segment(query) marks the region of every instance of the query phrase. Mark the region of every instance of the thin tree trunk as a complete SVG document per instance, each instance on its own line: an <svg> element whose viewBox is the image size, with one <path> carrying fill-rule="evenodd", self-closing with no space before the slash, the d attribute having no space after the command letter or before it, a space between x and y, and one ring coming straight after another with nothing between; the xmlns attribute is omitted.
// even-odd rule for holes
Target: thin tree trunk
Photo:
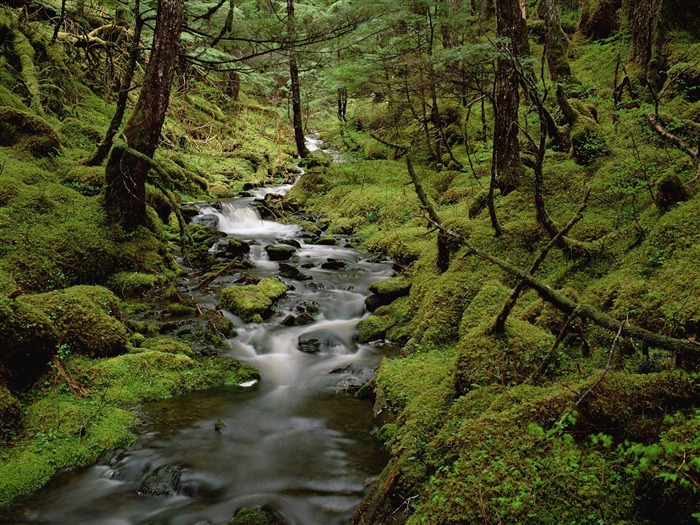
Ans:
<svg viewBox="0 0 700 525"><path fill-rule="evenodd" d="M124 135L129 147L148 157L152 158L157 147L169 102L172 85L177 66L180 36L184 15L184 0L158 0L156 23L151 54L140 96L132 113L124 128ZM124 148L114 148L107 163L106 178L105 207L110 218L121 225L126 231L132 231L145 223L146 213L145 188L146 178L151 168L150 164L130 154Z"/></svg>
<svg viewBox="0 0 700 525"><path fill-rule="evenodd" d="M525 171L521 161L518 140L518 112L520 100L519 87L519 76L515 63L521 57L529 55L529 44L527 38L525 23L522 17L518 0L497 0L496 5L497 30L498 36L506 40L498 46L502 55L498 60L496 76L495 97L495 122L493 156L492 160L496 169L496 182L503 195L508 193L517 187Z"/></svg>
<svg viewBox="0 0 700 525"><path fill-rule="evenodd" d="M296 35L295 19L294 0L287 0L287 25L289 46L289 66L291 86L293 122L295 141L299 157L304 158L308 156L309 152L306 146L303 127L299 73L296 54L293 47Z"/></svg>
<svg viewBox="0 0 700 525"><path fill-rule="evenodd" d="M118 97L116 110L111 120L105 136L92 155L84 164L88 166L99 166L106 159L112 146L115 137L121 125L126 109L128 98L138 62L143 21L140 15L140 0L136 0L134 8L135 20L135 25L134 38L130 52L128 65L121 83Z"/></svg>

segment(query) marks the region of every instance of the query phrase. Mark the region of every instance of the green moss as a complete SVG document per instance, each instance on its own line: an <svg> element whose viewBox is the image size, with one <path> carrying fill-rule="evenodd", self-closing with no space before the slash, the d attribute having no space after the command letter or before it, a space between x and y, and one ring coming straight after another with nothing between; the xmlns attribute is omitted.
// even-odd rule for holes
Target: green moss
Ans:
<svg viewBox="0 0 700 525"><path fill-rule="evenodd" d="M161 275L147 274L136 272L120 272L111 277L108 284L111 289L122 297L135 297L142 296L147 294L163 283L163 278Z"/></svg>
<svg viewBox="0 0 700 525"><path fill-rule="evenodd" d="M46 157L58 154L61 148L61 143L58 133L45 120L29 113L9 107L0 107L0 142L0 146L11 147L20 152L25 152L35 157Z"/></svg>
<svg viewBox="0 0 700 525"><path fill-rule="evenodd" d="M21 423L21 408L19 403L4 386L0 386L0 443L6 441L15 435Z"/></svg>
<svg viewBox="0 0 700 525"><path fill-rule="evenodd" d="M0 299L0 372L2 383L6 384L13 389L19 390L33 383L42 372L46 370L48 363L56 348L60 337L56 329L45 313L32 305L12 299Z"/></svg>
<svg viewBox="0 0 700 525"><path fill-rule="evenodd" d="M280 280L276 278L265 278L255 285L255 290L269 298L270 300L275 301L279 299L285 295L288 287Z"/></svg>
<svg viewBox="0 0 700 525"><path fill-rule="evenodd" d="M100 287L78 286L68 289L40 294L24 296L18 300L44 313L51 321L61 336L61 342L68 345L73 352L102 357L125 352L128 340L125 326L114 316L119 316L116 297L107 289Z"/></svg>
<svg viewBox="0 0 700 525"><path fill-rule="evenodd" d="M459 354L455 372L456 387L459 392L465 393L477 386L482 386L496 383L508 385L519 384L536 371L545 358L554 341L551 335L525 322L515 319L509 319L504 334L488 335L489 322L473 330L458 345Z"/></svg>
<svg viewBox="0 0 700 525"><path fill-rule="evenodd" d="M191 346L173 337L161 336L160 337L150 338L146 338L141 341L140 347L144 349L151 350L159 352L175 354L181 354L187 356L193 356L193 351Z"/></svg>

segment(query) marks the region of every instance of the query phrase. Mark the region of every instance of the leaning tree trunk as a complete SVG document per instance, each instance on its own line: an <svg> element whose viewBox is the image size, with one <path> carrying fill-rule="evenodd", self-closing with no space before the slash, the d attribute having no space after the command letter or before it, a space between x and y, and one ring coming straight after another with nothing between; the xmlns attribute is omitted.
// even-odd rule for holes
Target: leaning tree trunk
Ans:
<svg viewBox="0 0 700 525"><path fill-rule="evenodd" d="M529 55L529 50L525 22L521 15L519 0L497 0L496 7L497 30L498 36L505 39L497 45L501 55L498 59L495 88L495 116L494 141L492 161L495 166L496 183L503 195L515 189L523 175L524 169L521 161L518 140L519 79L521 74L519 62L520 58Z"/></svg>
<svg viewBox="0 0 700 525"><path fill-rule="evenodd" d="M303 128L299 74L297 59L294 49L290 47L289 52L289 64L291 87L293 122L295 141L298 153L301 158L307 157L309 152L306 146ZM293 47L296 34L294 4L294 0L287 0L287 25L289 45Z"/></svg>
<svg viewBox="0 0 700 525"><path fill-rule="evenodd" d="M135 107L123 131L128 147L148 157L152 157L157 147L169 101L172 84L177 67L180 34L184 17L184 0L158 0L156 23L151 54L141 91ZM106 167L106 180L105 207L109 217L120 224L129 232L146 223L146 212L145 185L151 165L129 153L128 149L115 147L112 151Z"/></svg>

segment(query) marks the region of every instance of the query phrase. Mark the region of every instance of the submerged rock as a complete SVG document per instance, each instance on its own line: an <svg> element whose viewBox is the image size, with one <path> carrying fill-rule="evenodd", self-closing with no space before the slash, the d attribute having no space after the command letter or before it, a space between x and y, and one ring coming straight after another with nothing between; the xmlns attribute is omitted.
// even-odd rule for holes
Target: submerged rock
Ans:
<svg viewBox="0 0 700 525"><path fill-rule="evenodd" d="M345 343L338 335L330 331L321 329L305 333L299 336L298 341L298 349L303 352L307 353L330 352L339 347L345 348Z"/></svg>
<svg viewBox="0 0 700 525"><path fill-rule="evenodd" d="M322 269L333 270L339 270L343 269L348 265L343 261L331 258L328 258L326 262L320 265Z"/></svg>
<svg viewBox="0 0 700 525"><path fill-rule="evenodd" d="M207 227L215 229L218 227L219 221L219 217L214 214L203 214L205 215L200 215L193 217L192 222L196 224L200 224Z"/></svg>
<svg viewBox="0 0 700 525"><path fill-rule="evenodd" d="M178 493L183 467L176 465L164 465L146 473L142 477L141 485L137 491L137 494L151 496L171 496Z"/></svg>

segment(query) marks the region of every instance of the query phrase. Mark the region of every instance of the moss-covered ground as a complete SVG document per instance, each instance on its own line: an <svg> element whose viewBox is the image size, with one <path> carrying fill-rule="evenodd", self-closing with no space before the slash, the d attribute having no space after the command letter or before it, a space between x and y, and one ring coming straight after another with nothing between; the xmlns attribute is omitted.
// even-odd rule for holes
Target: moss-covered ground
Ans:
<svg viewBox="0 0 700 525"><path fill-rule="evenodd" d="M173 97L156 160L169 176L161 188L148 187L148 226L127 234L109 222L103 210L104 167L83 165L105 133L115 109L116 92L108 77L107 55L98 50L92 58L102 65L86 68L71 43L51 43L53 26L5 5L0 7L0 279L0 506L41 487L57 472L94 463L105 450L128 446L134 441L139 403L166 398L194 390L244 382L258 377L257 371L223 355L227 338L236 335L230 322L218 312L199 308L177 288L178 278L187 272L174 258L179 255L201 269L208 264L207 251L216 236L213 231L202 232L182 253L175 207L188 200L217 200L231 196L245 184L256 185L289 182L297 173L289 153L290 132L278 113L243 92L237 101L218 90L217 79L194 76ZM262 290L271 297L280 292L262 284ZM25 47L10 44L17 34ZM187 326L179 332L172 327Z"/></svg>
<svg viewBox="0 0 700 525"><path fill-rule="evenodd" d="M387 104L364 103L348 111L348 126L329 125L325 137L360 160L311 170L291 191L288 198L328 219L330 231L356 234L367 251L388 254L396 260L401 279L412 281L409 295L381 307L360 323L358 337L362 342L385 338L402 344L404 357L384 360L375 379L376 411L393 414L397 418L379 431L394 457L355 516L354 523L525 523L532 524L657 523L695 523L700 517L700 450L697 358L682 362L673 353L629 338L614 339L616 333L565 315L525 288L501 333L492 333L493 323L518 281L512 274L472 254L457 240L451 239L449 266L439 270L437 235L413 189L404 158L357 129L381 132L381 123L389 120ZM695 341L700 334L700 288L697 166L687 154L660 138L650 127L644 114L653 110L647 98L615 108L610 87L618 54L626 52L624 40L580 44L572 51L574 71L585 87L579 103L595 105L598 114L597 135L604 146L588 159L548 149L543 166L546 209L560 227L571 220L590 188L588 205L569 237L595 247L582 257L552 249L535 276L574 300L597 307L618 319L668 336ZM453 149L466 168L458 171L446 166L417 168L418 176L443 225L482 250L527 270L549 239L536 220L531 173L516 191L495 198L495 209L504 233L495 235L484 198L489 187L491 144L471 140L471 170L463 142ZM698 104L678 96L664 101L659 109L680 133L692 131ZM669 207L664 204L664 179L675 175L684 189ZM685 56L691 45L681 34L669 50L672 56ZM481 124L475 116L464 124L464 132L478 138ZM411 142L408 130L392 142ZM414 160L426 152L415 149Z"/></svg>

